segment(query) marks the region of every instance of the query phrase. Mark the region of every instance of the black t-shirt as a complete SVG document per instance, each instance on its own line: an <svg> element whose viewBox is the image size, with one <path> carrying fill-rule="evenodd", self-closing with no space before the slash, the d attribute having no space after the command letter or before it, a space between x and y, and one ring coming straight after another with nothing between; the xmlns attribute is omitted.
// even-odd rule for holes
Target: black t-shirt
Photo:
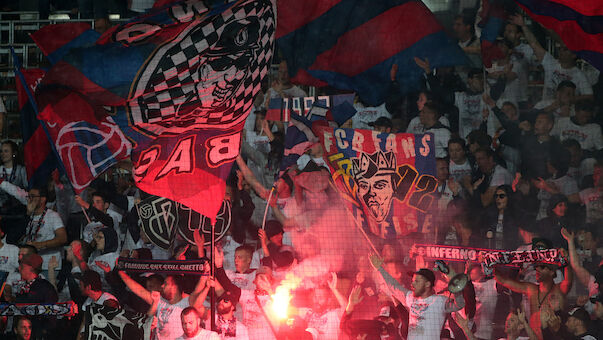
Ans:
<svg viewBox="0 0 603 340"><path fill-rule="evenodd" d="M56 303L58 300L58 295L54 287L50 282L39 277L33 281L29 287L29 290L21 293L17 293L16 298L16 303Z"/></svg>

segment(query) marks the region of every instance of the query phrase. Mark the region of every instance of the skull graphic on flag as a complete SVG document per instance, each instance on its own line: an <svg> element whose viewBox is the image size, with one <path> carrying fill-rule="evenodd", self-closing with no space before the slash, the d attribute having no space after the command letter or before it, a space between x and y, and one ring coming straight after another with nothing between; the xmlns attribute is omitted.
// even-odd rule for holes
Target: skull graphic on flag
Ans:
<svg viewBox="0 0 603 340"><path fill-rule="evenodd" d="M262 6L252 1L238 2L231 9L209 18L201 17L193 19L178 36L158 49L143 68L138 79L135 83L128 102L130 120L136 128L148 135L177 135L183 132L208 127L226 129L242 123L251 108L253 98L260 89L261 78L267 73L271 52L274 21L271 6Z"/></svg>

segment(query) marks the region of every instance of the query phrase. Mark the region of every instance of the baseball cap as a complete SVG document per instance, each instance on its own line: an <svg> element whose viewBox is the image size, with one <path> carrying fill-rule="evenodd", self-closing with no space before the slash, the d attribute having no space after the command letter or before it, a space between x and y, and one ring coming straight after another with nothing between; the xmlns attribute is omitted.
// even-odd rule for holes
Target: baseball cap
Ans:
<svg viewBox="0 0 603 340"><path fill-rule="evenodd" d="M40 255L33 253L29 254L28 254L22 258L20 262L23 264L29 265L35 269L41 269L43 261L42 257Z"/></svg>
<svg viewBox="0 0 603 340"><path fill-rule="evenodd" d="M235 305L239 302L238 301L236 297L231 291L228 290L218 297L217 301L218 303L223 300L226 300L230 301L233 305Z"/></svg>
<svg viewBox="0 0 603 340"><path fill-rule="evenodd" d="M426 268L423 268L415 272L409 272L409 275L420 275L424 277L429 281L431 282L432 286L433 287L435 283L435 274L430 270Z"/></svg>
<svg viewBox="0 0 603 340"><path fill-rule="evenodd" d="M568 317L573 317L586 323L590 322L590 316L586 310L584 308L580 307L573 307L568 313Z"/></svg>
<svg viewBox="0 0 603 340"><path fill-rule="evenodd" d="M373 122L368 123L369 126L373 127L378 126L382 126L392 128L393 126L392 120L386 117L379 117L378 119Z"/></svg>

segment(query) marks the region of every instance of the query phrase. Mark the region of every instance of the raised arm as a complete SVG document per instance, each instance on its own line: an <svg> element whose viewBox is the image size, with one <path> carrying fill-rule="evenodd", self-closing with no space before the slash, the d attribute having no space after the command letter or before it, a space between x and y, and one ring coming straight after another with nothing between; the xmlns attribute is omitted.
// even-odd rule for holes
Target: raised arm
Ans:
<svg viewBox="0 0 603 340"><path fill-rule="evenodd" d="M264 187L257 179L253 173L249 168L241 156L239 155L236 159L237 164L239 167L245 179L251 186L258 195L264 199L267 199L269 195L269 190Z"/></svg>
<svg viewBox="0 0 603 340"><path fill-rule="evenodd" d="M346 300L337 288L337 274L333 272L331 274L331 280L328 280L328 285L332 292L335 296L341 308L346 308L347 302Z"/></svg>
<svg viewBox="0 0 603 340"><path fill-rule="evenodd" d="M2 179L0 179L0 189L4 190L7 193L14 197L21 203L24 205L27 205L27 191L9 182Z"/></svg>
<svg viewBox="0 0 603 340"><path fill-rule="evenodd" d="M494 272L494 277L497 282L505 287L510 289L518 293L527 294L529 289L530 283L518 281L514 279L508 278L501 274L499 269L495 267Z"/></svg>
<svg viewBox="0 0 603 340"><path fill-rule="evenodd" d="M205 299L209 290L209 286L207 283L209 277L210 269L210 264L206 263L204 267L204 275L200 277L194 290L189 296L189 305L196 308L197 310L201 312L203 308L203 302ZM198 231L193 233L194 240L197 247L198 256L201 258L204 257L204 238L200 230L196 230Z"/></svg>
<svg viewBox="0 0 603 340"><path fill-rule="evenodd" d="M534 35L531 31L527 26L523 18L522 14L518 13L510 17L510 21L521 28L525 37L529 44L532 48L536 57L539 62L542 61L546 51L540 44Z"/></svg>
<svg viewBox="0 0 603 340"><path fill-rule="evenodd" d="M570 264L575 274L580 282L588 288L590 280L591 274L582 265L576 250L575 243L575 233L571 232L564 228L562 228L561 233L568 243L568 248Z"/></svg>
<svg viewBox="0 0 603 340"><path fill-rule="evenodd" d="M369 259L374 268L378 271L385 282L395 296L404 306L408 307L406 304L406 294L410 291L403 286L384 269L382 265L384 261L380 257L375 254L369 255Z"/></svg>
<svg viewBox="0 0 603 340"><path fill-rule="evenodd" d="M567 295L571 288L573 283L573 272L571 268L571 266L566 266L564 269L564 277L563 281L558 285L560 289L563 294ZM562 249L561 250L565 252L565 251L566 250Z"/></svg>
<svg viewBox="0 0 603 340"><path fill-rule="evenodd" d="M150 305L154 305L154 300L152 296L151 292L144 288L144 287L134 280L123 271L119 271L119 276L130 290ZM148 314L151 315L153 314Z"/></svg>

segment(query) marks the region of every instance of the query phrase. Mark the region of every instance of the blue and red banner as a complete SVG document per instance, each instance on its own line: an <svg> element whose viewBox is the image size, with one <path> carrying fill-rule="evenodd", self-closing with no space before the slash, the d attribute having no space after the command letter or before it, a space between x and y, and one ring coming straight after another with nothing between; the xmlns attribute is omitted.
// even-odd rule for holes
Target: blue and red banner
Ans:
<svg viewBox="0 0 603 340"><path fill-rule="evenodd" d="M600 0L583 0L579 1L565 0L515 0L526 12L528 15L548 29L554 30L560 37L568 48L574 52L579 57L585 60L601 71L603 71L603 7Z"/></svg>
<svg viewBox="0 0 603 340"><path fill-rule="evenodd" d="M133 171L137 186L146 192L182 203L213 220L221 207L225 180L238 153L242 128L262 79L268 71L272 54L275 26L272 4L269 0L242 0L228 3L219 1L210 6L203 1L163 1L164 6L122 25L113 27L91 45L88 39L94 35L78 26L71 35L67 33L58 34L68 28L64 26L52 26L33 35L44 52L60 57L43 80L43 85L70 89L86 99L80 102L83 111L105 109L106 120L113 121L111 128L119 130L132 142ZM48 40L53 34L62 37L72 37L71 41L57 43ZM58 118L64 115L55 108ZM81 109L73 105L76 112Z"/></svg>
<svg viewBox="0 0 603 340"><path fill-rule="evenodd" d="M434 143L432 134L390 134L367 130L322 128L319 135L325 151L325 157L329 164L335 185L346 202L355 220L369 233L380 238L393 238L403 236L418 229L417 213L427 211L435 198L433 194L437 187Z"/></svg>
<svg viewBox="0 0 603 340"><path fill-rule="evenodd" d="M57 161L47 135L44 130L37 117L37 105L34 101L33 95L37 87L46 72L41 69L16 69L16 84L21 121L21 125L24 149L24 160L29 187L35 187L46 184L53 170L57 169Z"/></svg>
<svg viewBox="0 0 603 340"><path fill-rule="evenodd" d="M365 103L376 106L385 101L390 81L390 71L395 63L398 67L397 79L403 93L419 89L423 70L415 64L414 57L427 58L433 68L469 63L460 47L447 37L442 27L428 8L419 0L310 0L306 1L290 0L278 0L277 44L287 62L289 73L294 83L316 86L330 85L336 88L356 92Z"/></svg>
<svg viewBox="0 0 603 340"><path fill-rule="evenodd" d="M480 39L481 45L482 63L487 68L491 67L494 60L505 58L501 49L496 46L496 40L500 35L504 27L507 15L505 11L503 0L482 0L482 18L480 24L482 28Z"/></svg>

